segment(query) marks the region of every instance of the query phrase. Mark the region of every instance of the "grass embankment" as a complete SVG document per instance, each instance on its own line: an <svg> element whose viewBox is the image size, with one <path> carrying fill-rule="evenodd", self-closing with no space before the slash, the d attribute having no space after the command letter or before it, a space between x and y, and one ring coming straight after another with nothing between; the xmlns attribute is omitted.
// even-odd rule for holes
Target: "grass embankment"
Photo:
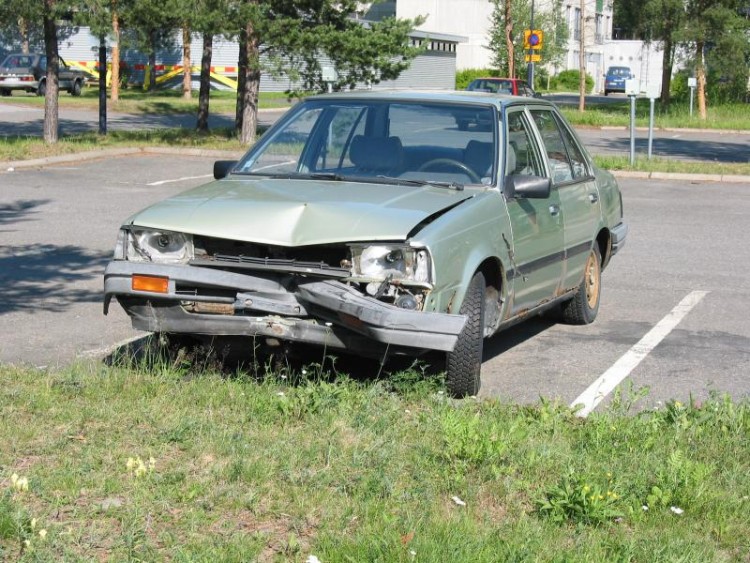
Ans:
<svg viewBox="0 0 750 563"><path fill-rule="evenodd" d="M198 107L198 95L195 91L190 99L183 99L181 90L160 90L156 92L147 92L134 88L121 90L119 100L115 102L108 100L108 110L115 112L137 114L169 114L188 113L197 115ZM62 92L58 98L60 107L94 110L98 110L98 97L99 89L95 87L86 87L78 98ZM236 106L236 93L232 91L221 91L213 90L210 94L210 112L215 113L234 114ZM259 108L264 109L289 107L294 102L279 92L260 92L259 97ZM3 97L1 102L7 102L39 106L44 107L44 98L21 92L14 92L12 97Z"/></svg>
<svg viewBox="0 0 750 563"><path fill-rule="evenodd" d="M694 174L730 175L745 175L750 176L750 163L730 163L695 161L688 161L657 157L649 160L639 153L633 166L630 165L628 157L594 155L593 159L600 168L612 171L631 171L677 173Z"/></svg>
<svg viewBox="0 0 750 563"><path fill-rule="evenodd" d="M655 128L687 128L750 131L750 104L728 104L720 106L709 107L707 111L708 115L706 121L700 120L694 107L693 116L690 116L688 107L684 104L673 103L665 109L658 101L655 106L654 124ZM630 102L623 99L621 103L586 104L586 111L581 112L576 108L561 105L560 110L572 125L597 127L610 126L630 126ZM640 98L636 103L636 127L649 127L649 100Z"/></svg>
<svg viewBox="0 0 750 563"><path fill-rule="evenodd" d="M28 561L69 560L304 561L312 554L322 561L645 561L746 561L750 554L750 406L716 398L701 405L668 404L658 410L625 416L629 406L620 400L611 411L578 420L567 408L543 402L536 406L512 406L493 401L450 401L438 391L440 385L411 370L384 381L321 380L305 375L270 376L261 381L209 372L189 373L167 366L112 368L90 363L52 373L4 366L0 368L0 559Z"/></svg>

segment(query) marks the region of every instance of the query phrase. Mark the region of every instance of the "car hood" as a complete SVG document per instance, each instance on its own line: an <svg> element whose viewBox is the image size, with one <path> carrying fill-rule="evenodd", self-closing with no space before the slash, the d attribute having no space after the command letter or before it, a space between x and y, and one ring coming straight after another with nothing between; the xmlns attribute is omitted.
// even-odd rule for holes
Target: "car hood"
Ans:
<svg viewBox="0 0 750 563"><path fill-rule="evenodd" d="M226 239L285 246L295 246L341 242L388 240L405 240L412 229L426 218L450 208L471 197L471 192L443 188L331 181L288 179L248 179L235 176L188 191L158 203L131 217L128 222L135 225Z"/></svg>

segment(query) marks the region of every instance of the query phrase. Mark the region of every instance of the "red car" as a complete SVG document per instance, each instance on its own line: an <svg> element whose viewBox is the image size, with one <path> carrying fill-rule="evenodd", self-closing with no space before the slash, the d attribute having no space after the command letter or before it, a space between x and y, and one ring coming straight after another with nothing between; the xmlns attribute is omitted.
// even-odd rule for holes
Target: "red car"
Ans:
<svg viewBox="0 0 750 563"><path fill-rule="evenodd" d="M524 80L512 78L499 78L490 77L486 78L478 78L472 81L467 88L468 91L476 91L505 94L532 97L541 97L541 95L535 92Z"/></svg>

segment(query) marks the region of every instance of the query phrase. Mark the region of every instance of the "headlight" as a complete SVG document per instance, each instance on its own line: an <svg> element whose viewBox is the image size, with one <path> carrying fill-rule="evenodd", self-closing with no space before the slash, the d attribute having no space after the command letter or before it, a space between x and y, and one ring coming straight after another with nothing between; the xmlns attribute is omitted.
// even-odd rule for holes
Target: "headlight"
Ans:
<svg viewBox="0 0 750 563"><path fill-rule="evenodd" d="M431 270L430 257L427 250L400 245L374 245L370 246L351 246L352 256L352 276L378 280L391 276L394 280L398 279L424 283L431 283Z"/></svg>
<svg viewBox="0 0 750 563"><path fill-rule="evenodd" d="M115 259L126 259L130 261L169 263L173 264L186 263L194 257L192 236L187 234L165 231L138 229L128 230L122 229L119 234L115 249Z"/></svg>

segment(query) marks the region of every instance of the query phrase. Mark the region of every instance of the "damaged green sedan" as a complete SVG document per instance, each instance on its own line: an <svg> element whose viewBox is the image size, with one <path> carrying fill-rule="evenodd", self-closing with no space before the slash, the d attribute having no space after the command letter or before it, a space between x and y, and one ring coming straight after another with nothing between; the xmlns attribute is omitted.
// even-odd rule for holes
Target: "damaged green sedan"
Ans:
<svg viewBox="0 0 750 563"><path fill-rule="evenodd" d="M446 385L454 397L478 393L484 339L530 316L558 306L562 320L580 325L594 321L599 307L602 269L623 245L627 234L620 192L612 175L596 168L577 137L553 105L544 100L476 93L394 92L347 92L307 98L273 126L240 162L218 161L213 168L216 181L157 203L127 220L120 231L114 257L105 270L105 313L114 297L132 318L133 327L149 331L214 336L230 335L271 342L303 342L375 357L437 350L446 352Z"/></svg>

